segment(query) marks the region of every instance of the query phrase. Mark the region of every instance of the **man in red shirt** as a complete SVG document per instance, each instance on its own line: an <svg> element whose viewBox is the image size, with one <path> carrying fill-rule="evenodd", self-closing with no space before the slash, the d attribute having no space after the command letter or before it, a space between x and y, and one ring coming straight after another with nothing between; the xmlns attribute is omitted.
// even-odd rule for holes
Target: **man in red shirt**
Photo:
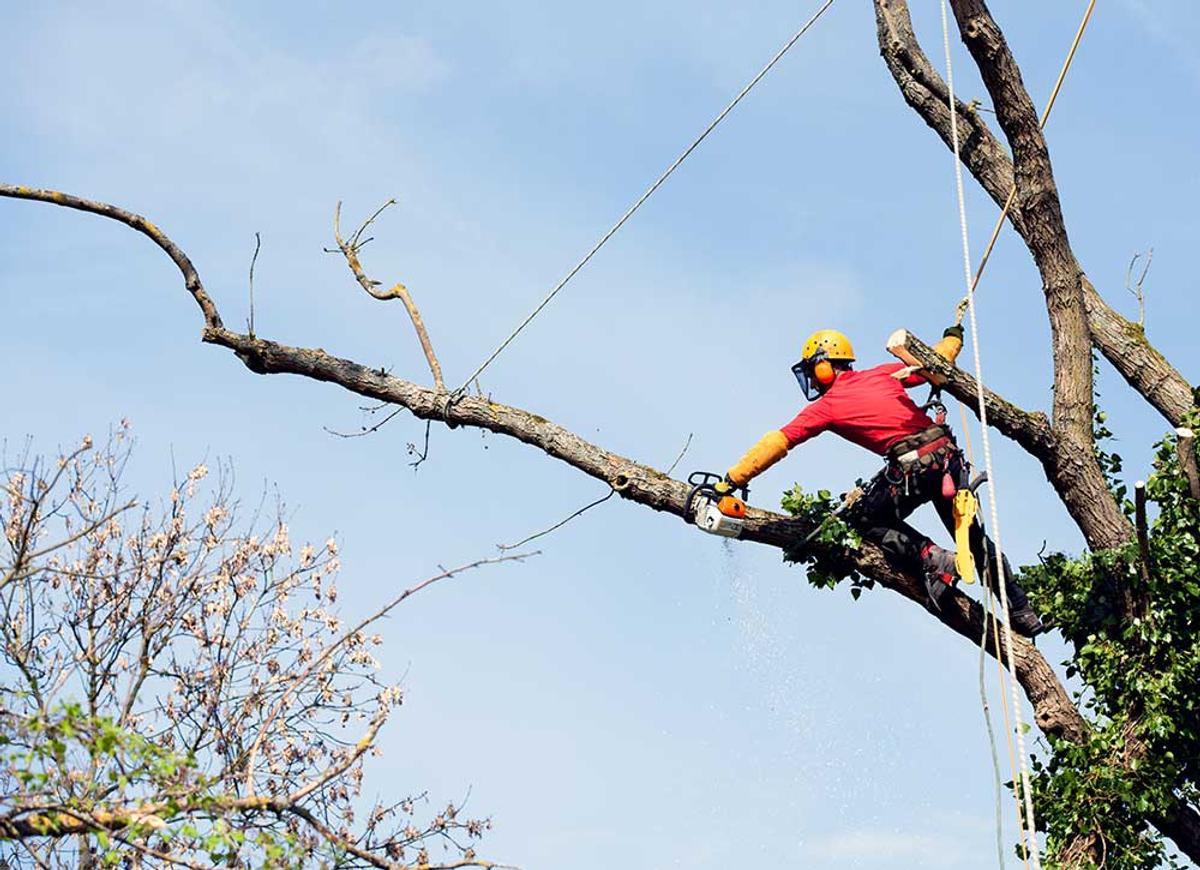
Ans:
<svg viewBox="0 0 1200 870"><path fill-rule="evenodd" d="M834 330L820 330L809 337L793 370L810 403L787 425L764 435L726 475L727 486L743 486L802 442L829 430L887 459L887 466L870 482L848 516L866 539L878 544L897 565L925 577L932 607L958 578L954 553L938 546L904 520L921 504L932 503L947 529L953 533L955 526L953 505L955 492L968 486L969 469L948 428L935 422L906 394L908 389L928 382L920 373L898 361L859 371L853 370L854 354L847 336ZM1030 638L1045 629L1004 558L1003 571L1011 628ZM988 581L999 594L994 545L976 520L970 527L970 548L977 565L989 565ZM934 350L953 363L962 347L962 328L957 326L948 329Z"/></svg>

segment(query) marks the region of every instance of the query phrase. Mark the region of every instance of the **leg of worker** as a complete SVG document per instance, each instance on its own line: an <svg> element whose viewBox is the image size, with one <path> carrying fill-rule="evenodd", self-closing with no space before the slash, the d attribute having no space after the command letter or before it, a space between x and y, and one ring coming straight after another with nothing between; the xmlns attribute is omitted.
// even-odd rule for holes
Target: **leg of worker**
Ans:
<svg viewBox="0 0 1200 870"><path fill-rule="evenodd" d="M855 525L865 539L879 545L892 561L900 567L918 574L923 573L922 552L929 539L903 520L917 506L910 503L912 498L888 485L886 481L873 481L857 507Z"/></svg>
<svg viewBox="0 0 1200 870"><path fill-rule="evenodd" d="M930 603L936 609L940 599L954 579L953 568L953 555L935 546L929 538L904 521L905 517L926 500L917 489L892 487L877 481L877 485L870 488L862 503L856 523L864 538L879 545L893 562L903 569L924 578Z"/></svg>

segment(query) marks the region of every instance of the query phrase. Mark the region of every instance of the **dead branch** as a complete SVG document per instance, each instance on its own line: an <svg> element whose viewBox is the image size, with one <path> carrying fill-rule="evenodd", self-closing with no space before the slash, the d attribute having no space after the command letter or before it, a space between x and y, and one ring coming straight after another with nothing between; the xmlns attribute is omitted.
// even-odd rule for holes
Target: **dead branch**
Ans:
<svg viewBox="0 0 1200 870"><path fill-rule="evenodd" d="M288 699L301 686L339 649L361 633L367 626L381 619L410 597L437 582L486 565L525 560L541 554L536 552L500 556L482 559L450 569L444 569L408 589L343 633L293 679L287 689L279 696L270 712L260 725L258 733L245 754L245 770L244 793L251 798L255 795L254 775L256 755L275 721L285 708ZM372 740L375 731L369 731L369 735Z"/></svg>
<svg viewBox="0 0 1200 870"><path fill-rule="evenodd" d="M497 544L497 549L503 552L519 548L537 539L545 536L555 531L589 510L607 501L617 492L611 488L607 494L577 510L558 522L543 530L533 534L513 544Z"/></svg>
<svg viewBox="0 0 1200 870"><path fill-rule="evenodd" d="M671 464L663 474L670 476L678 465L682 460L690 447L694 433L689 433L685 442L679 453Z"/></svg>
<svg viewBox="0 0 1200 870"><path fill-rule="evenodd" d="M652 468L600 448L538 415L491 401L490 397L463 395L448 397L444 390L424 388L383 371L330 355L322 349L292 347L225 329L193 270L185 273L189 288L205 316L204 342L228 348L252 371L261 374L288 373L335 384L366 398L407 408L419 419L440 421L452 426L470 426L512 437L603 481L623 497L654 509L682 516L688 486ZM1087 726L1048 662L1032 644L1015 637L1013 654L1017 678L1033 707L1035 720L1046 735L1077 742L1086 738ZM899 572L876 546L864 545L856 552L846 554L857 570L924 608L926 596L923 580ZM811 531L810 524L752 508L748 514L742 538L778 547L787 546ZM982 606L953 591L936 618L977 645L986 629ZM100 204L88 204L84 209L131 224L118 209ZM77 203L51 191L23 198L62 204ZM1042 431L1035 414L1029 416L1027 434ZM1181 803L1173 817L1189 819L1190 808ZM1186 851L1190 844L1176 840ZM988 645L1003 650L1003 643Z"/></svg>
<svg viewBox="0 0 1200 870"><path fill-rule="evenodd" d="M249 290L249 301L248 332L251 336L255 334L254 323L254 280L255 268L261 247L261 237L259 232L255 232L255 237L256 243L250 264L248 284Z"/></svg>
<svg viewBox="0 0 1200 870"><path fill-rule="evenodd" d="M91 213L118 221L145 235L167 254L183 275L185 286L200 307L207 327L223 328L223 324L215 306L205 290L193 265L184 252L154 224L144 217L112 205L50 190L5 184L0 184L0 196L44 202Z"/></svg>
<svg viewBox="0 0 1200 870"><path fill-rule="evenodd" d="M355 278L367 293L377 300L400 299L409 315L434 379L434 386L439 391L445 391L441 368L422 318L409 291L403 283L397 281L389 290L378 290L382 283L372 280L365 274L358 256L359 251L370 239L362 240L363 234L388 207L395 204L395 199L386 202L359 227L348 241L342 238L340 228L341 202L335 207L334 228L335 240Z"/></svg>
<svg viewBox="0 0 1200 870"><path fill-rule="evenodd" d="M1144 266L1137 280L1133 280L1133 273L1138 261L1143 256L1140 252L1134 254L1127 268L1126 281L1126 288L1137 301L1139 314L1137 323L1138 327L1144 330L1145 326L1145 299L1143 286L1152 262L1153 254L1153 247L1149 247Z"/></svg>

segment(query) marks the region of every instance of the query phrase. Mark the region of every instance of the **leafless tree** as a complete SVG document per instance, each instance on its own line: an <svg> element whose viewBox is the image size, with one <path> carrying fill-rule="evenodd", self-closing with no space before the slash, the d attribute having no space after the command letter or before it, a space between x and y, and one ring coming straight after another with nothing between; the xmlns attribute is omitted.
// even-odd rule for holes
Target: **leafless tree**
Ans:
<svg viewBox="0 0 1200 870"><path fill-rule="evenodd" d="M994 132L972 104L957 102L963 165L999 206L1015 191L1008 219L1038 268L1050 329L1055 384L1049 411L1023 409L992 391L984 391L989 424L1038 459L1067 511L1093 551L1109 550L1135 540L1135 527L1111 496L1098 458L1093 427L1093 350L1109 361L1137 394L1175 427L1184 426L1195 405L1191 385L1147 339L1142 328L1116 312L1096 290L1073 251L1062 214L1049 153L1035 107L1001 29L982 0L950 0L959 31L989 93L1000 133ZM0 188L5 196L50 202L117 220L149 237L174 261L203 316L202 341L232 351L254 374L293 374L335 384L357 394L410 412L419 419L454 426L472 426L511 437L606 483L623 498L655 510L682 515L687 486L654 468L612 452L534 413L486 397L446 391L431 343L407 289L380 293L358 260L362 231L345 240L338 229L335 240L361 286L377 298L401 298L412 316L433 376L432 388L314 348L290 346L228 329L190 261L153 223L120 208L53 191L7 186ZM880 52L904 99L949 147L952 142L948 87L917 41L906 0L874 0ZM1085 742L1089 727L1052 667L1032 644L1017 638L1012 651L1015 672L1042 731L1057 740ZM892 566L877 548L866 545L847 556L860 573L923 607L924 583ZM1168 812L1147 814L1145 822L1154 825L1195 861L1200 862L1200 812L1180 796ZM809 532L811 525L763 510L751 510L742 538L770 546L783 548ZM978 414L975 379L932 354L926 345L913 337L907 349L946 381L946 390ZM987 629L981 608L956 593L937 617L950 629L977 643ZM1094 832L1083 832L1057 856L1066 866L1099 862L1102 845ZM1127 746L1120 753L1120 764L1138 764L1138 746ZM1125 616L1138 613L1135 590L1125 589ZM991 637L988 649L1006 659L1003 640Z"/></svg>
<svg viewBox="0 0 1200 870"><path fill-rule="evenodd" d="M463 816L457 802L430 811L423 795L395 796L390 804L370 806L362 799L363 767L389 714L401 701L401 689L380 681L372 649L383 641L370 625L415 592L471 566L439 572L349 627L336 615L338 544L293 546L285 520L260 508L241 518L224 472L212 483L201 464L176 483L160 506L139 503L126 495L120 482L130 448L124 427L99 449L89 440L47 463L27 450L6 466L0 520L5 538L0 570L0 748L0 862L37 867L183 866L489 867L472 849L489 822Z"/></svg>

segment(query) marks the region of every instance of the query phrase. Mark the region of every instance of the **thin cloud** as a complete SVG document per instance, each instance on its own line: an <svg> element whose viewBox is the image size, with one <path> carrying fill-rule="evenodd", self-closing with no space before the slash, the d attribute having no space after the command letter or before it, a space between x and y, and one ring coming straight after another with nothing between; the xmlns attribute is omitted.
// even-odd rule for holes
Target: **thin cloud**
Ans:
<svg viewBox="0 0 1200 870"><path fill-rule="evenodd" d="M912 833L895 830L865 830L838 832L819 839L805 849L812 858L836 866L861 864L900 867L951 867L966 859L967 851L960 841L946 836Z"/></svg>
<svg viewBox="0 0 1200 870"><path fill-rule="evenodd" d="M1200 80L1200 58L1196 54L1192 38L1195 32L1195 27L1181 26L1180 18L1188 14L1182 7L1174 11L1159 4L1152 7L1146 0L1122 0L1121 4L1142 27L1146 33L1168 50L1174 60L1196 79Z"/></svg>

